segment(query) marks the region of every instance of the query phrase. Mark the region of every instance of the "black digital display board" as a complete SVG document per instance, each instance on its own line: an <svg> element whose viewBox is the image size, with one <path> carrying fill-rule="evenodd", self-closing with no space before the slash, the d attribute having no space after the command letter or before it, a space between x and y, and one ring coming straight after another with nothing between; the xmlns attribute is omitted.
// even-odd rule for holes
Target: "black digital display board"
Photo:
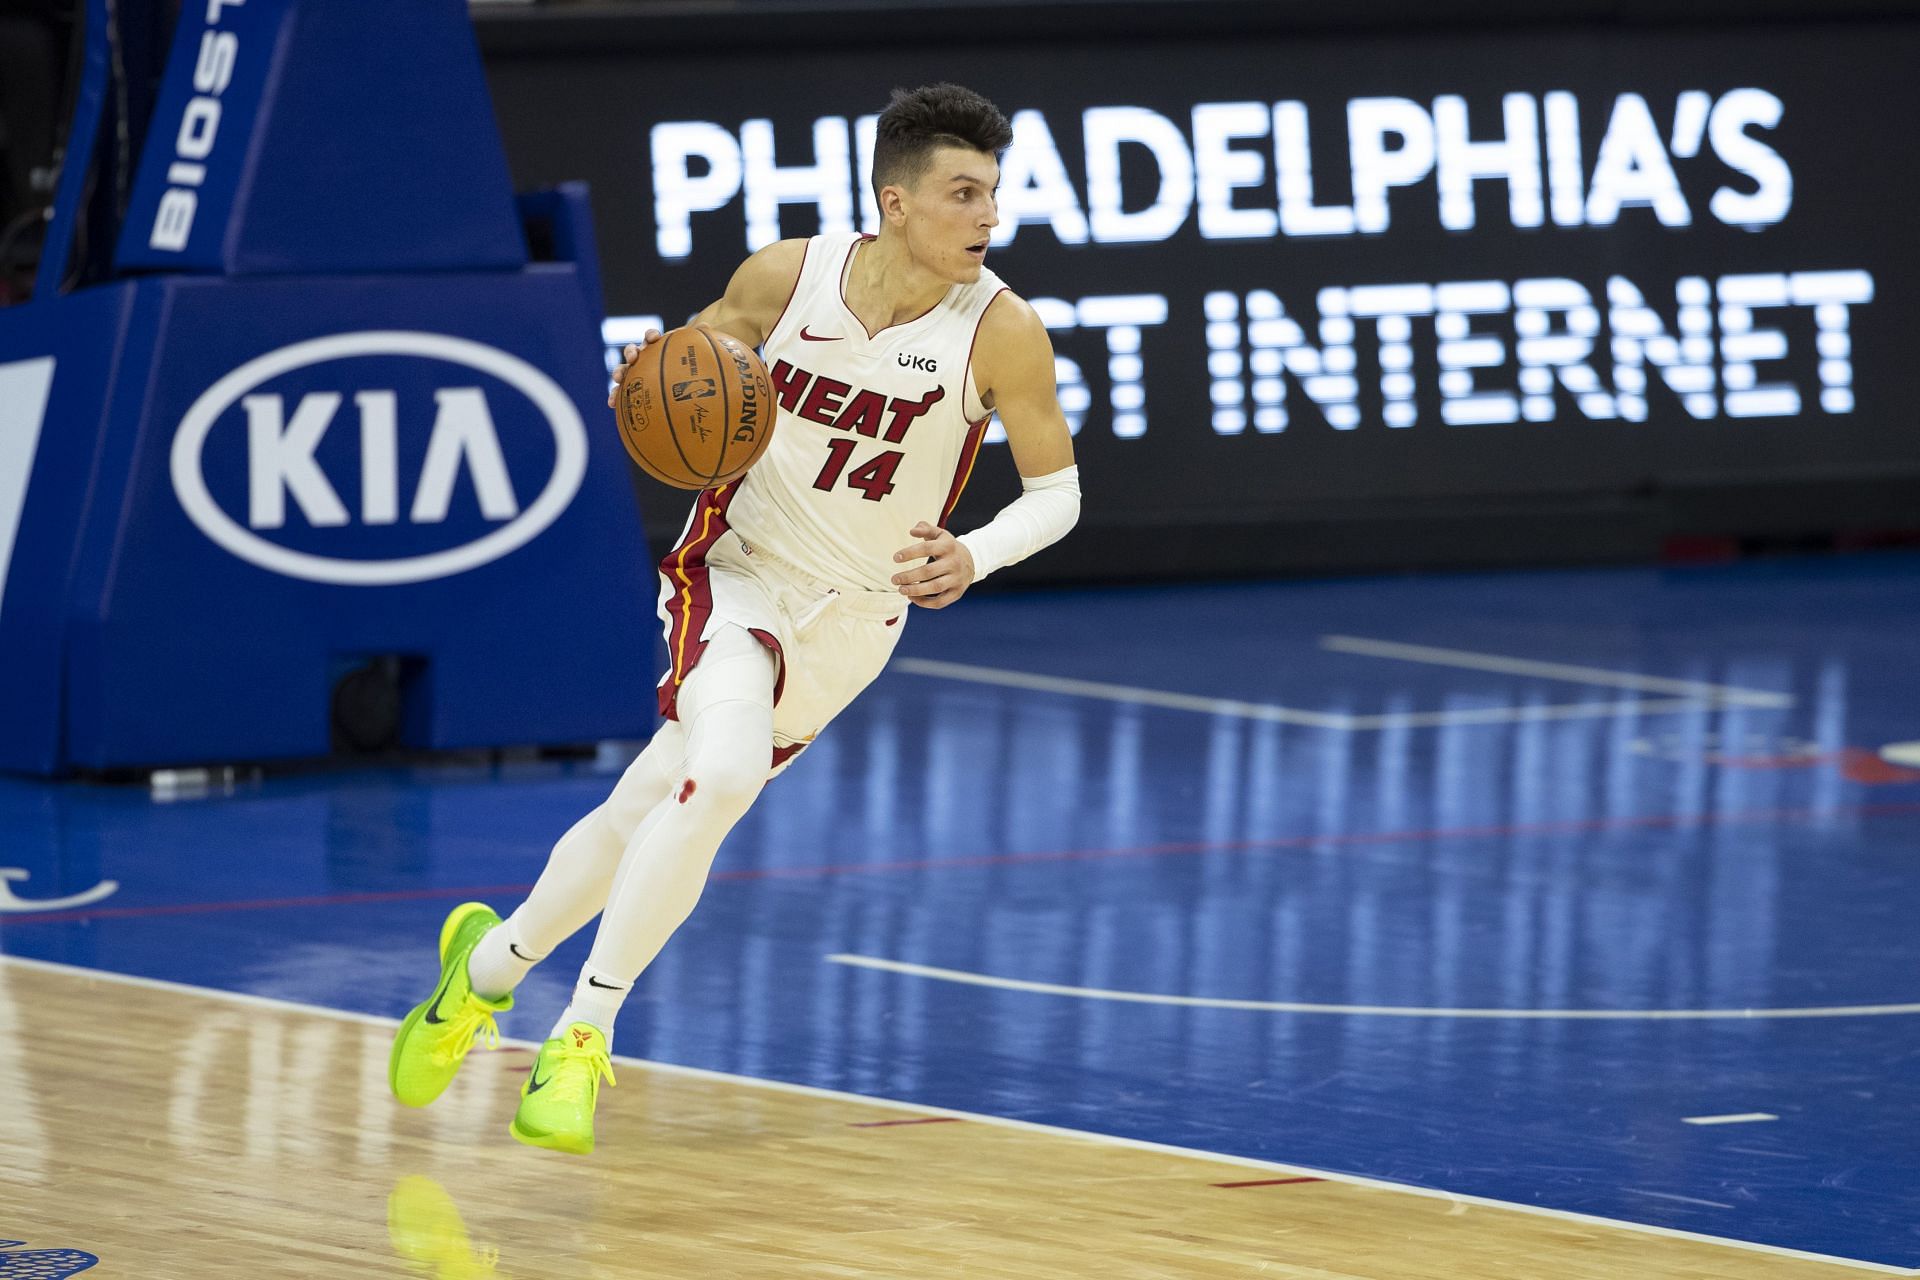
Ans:
<svg viewBox="0 0 1920 1280"><path fill-rule="evenodd" d="M953 79L991 96L1014 122L990 267L1037 307L1051 330L1088 498L1072 573L1196 572L1646 552L1667 532L1744 532L1738 501L1695 516L1676 495L1768 494L1752 521L1836 527L1920 490L1920 393L1908 214L1920 206L1920 172L1903 132L1920 115L1920 24L1382 34L1122 42L1077 47L984 46L676 52L670 57L494 58L491 72L510 157L523 184L583 177L593 183L613 338L657 316L675 323L716 296L742 256L775 238L874 225L866 172L874 115L893 86ZM955 525L977 523L1015 492L1010 464L987 455Z"/></svg>

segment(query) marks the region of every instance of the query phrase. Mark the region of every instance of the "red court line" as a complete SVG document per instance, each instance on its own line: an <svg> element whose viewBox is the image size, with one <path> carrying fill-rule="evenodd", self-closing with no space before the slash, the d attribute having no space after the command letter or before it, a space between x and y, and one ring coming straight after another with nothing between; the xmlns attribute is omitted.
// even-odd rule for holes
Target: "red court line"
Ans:
<svg viewBox="0 0 1920 1280"><path fill-rule="evenodd" d="M924 1118L903 1119L875 1122L849 1122L849 1127L892 1127L899 1126L959 1122L961 1117L926 1117Z"/></svg>
<svg viewBox="0 0 1920 1280"><path fill-rule="evenodd" d="M1841 807L1829 810L1775 809L1720 814L1666 815L1472 827L1270 838L1254 840L1185 842L1131 847L982 855L782 868L748 868L714 873L709 880L733 882L1009 866L1131 858L1383 845L1450 839L1475 839L1594 834L1633 829L1706 827L1790 822L1822 818L1896 816L1920 813L1920 801ZM0 914L0 928L25 924L393 902L526 893L532 884L424 888L383 892L87 909L44 913Z"/></svg>
<svg viewBox="0 0 1920 1280"><path fill-rule="evenodd" d="M1324 1179L1318 1177L1305 1176L1297 1177L1218 1183L1210 1185L1219 1188L1237 1188L1324 1182Z"/></svg>

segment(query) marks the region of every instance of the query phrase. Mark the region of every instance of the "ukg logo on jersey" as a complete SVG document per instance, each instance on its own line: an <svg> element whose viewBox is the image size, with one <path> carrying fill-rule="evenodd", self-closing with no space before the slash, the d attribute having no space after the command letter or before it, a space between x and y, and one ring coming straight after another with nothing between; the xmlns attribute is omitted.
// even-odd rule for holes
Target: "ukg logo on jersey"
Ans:
<svg viewBox="0 0 1920 1280"><path fill-rule="evenodd" d="M234 555L269 571L310 581L349 585L393 585L443 578L487 564L530 542L570 505L584 477L588 451L585 429L572 400L548 375L523 359L480 342L423 331L362 331L310 339L261 355L225 375L198 397L179 424L171 452L171 478L182 510L207 537Z"/></svg>

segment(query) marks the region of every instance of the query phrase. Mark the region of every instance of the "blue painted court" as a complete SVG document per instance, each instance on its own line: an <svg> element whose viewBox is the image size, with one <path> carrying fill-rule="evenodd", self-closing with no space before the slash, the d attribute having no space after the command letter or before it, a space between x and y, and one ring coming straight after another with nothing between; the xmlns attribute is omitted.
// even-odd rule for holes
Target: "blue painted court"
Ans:
<svg viewBox="0 0 1920 1280"><path fill-rule="evenodd" d="M987 597L912 618L895 665L765 796L723 849L704 902L627 1003L615 1049L627 1055L1313 1167L1905 1268L1920 1267L1920 760L1897 749L1920 738L1920 556L1905 553L1722 566L1070 591ZM437 922L455 901L515 905L555 837L602 796L636 744L607 744L594 759L327 770L162 787L0 782L0 951L378 1015L402 1014L430 983ZM588 939L583 933L532 976L503 1030L538 1038L564 1002Z"/></svg>

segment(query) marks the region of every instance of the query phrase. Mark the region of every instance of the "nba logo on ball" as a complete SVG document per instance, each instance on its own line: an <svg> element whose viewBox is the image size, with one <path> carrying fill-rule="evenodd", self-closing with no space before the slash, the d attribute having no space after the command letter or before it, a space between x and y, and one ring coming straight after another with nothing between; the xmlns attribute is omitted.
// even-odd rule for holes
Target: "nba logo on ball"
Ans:
<svg viewBox="0 0 1920 1280"><path fill-rule="evenodd" d="M537 537L569 507L584 478L588 449L584 425L570 397L547 374L517 356L485 344L438 333L366 330L307 340L255 357L218 380L189 407L172 441L171 476L180 507L201 533L234 555L265 570L310 581L347 585L394 585L451 576L497 560Z"/></svg>

